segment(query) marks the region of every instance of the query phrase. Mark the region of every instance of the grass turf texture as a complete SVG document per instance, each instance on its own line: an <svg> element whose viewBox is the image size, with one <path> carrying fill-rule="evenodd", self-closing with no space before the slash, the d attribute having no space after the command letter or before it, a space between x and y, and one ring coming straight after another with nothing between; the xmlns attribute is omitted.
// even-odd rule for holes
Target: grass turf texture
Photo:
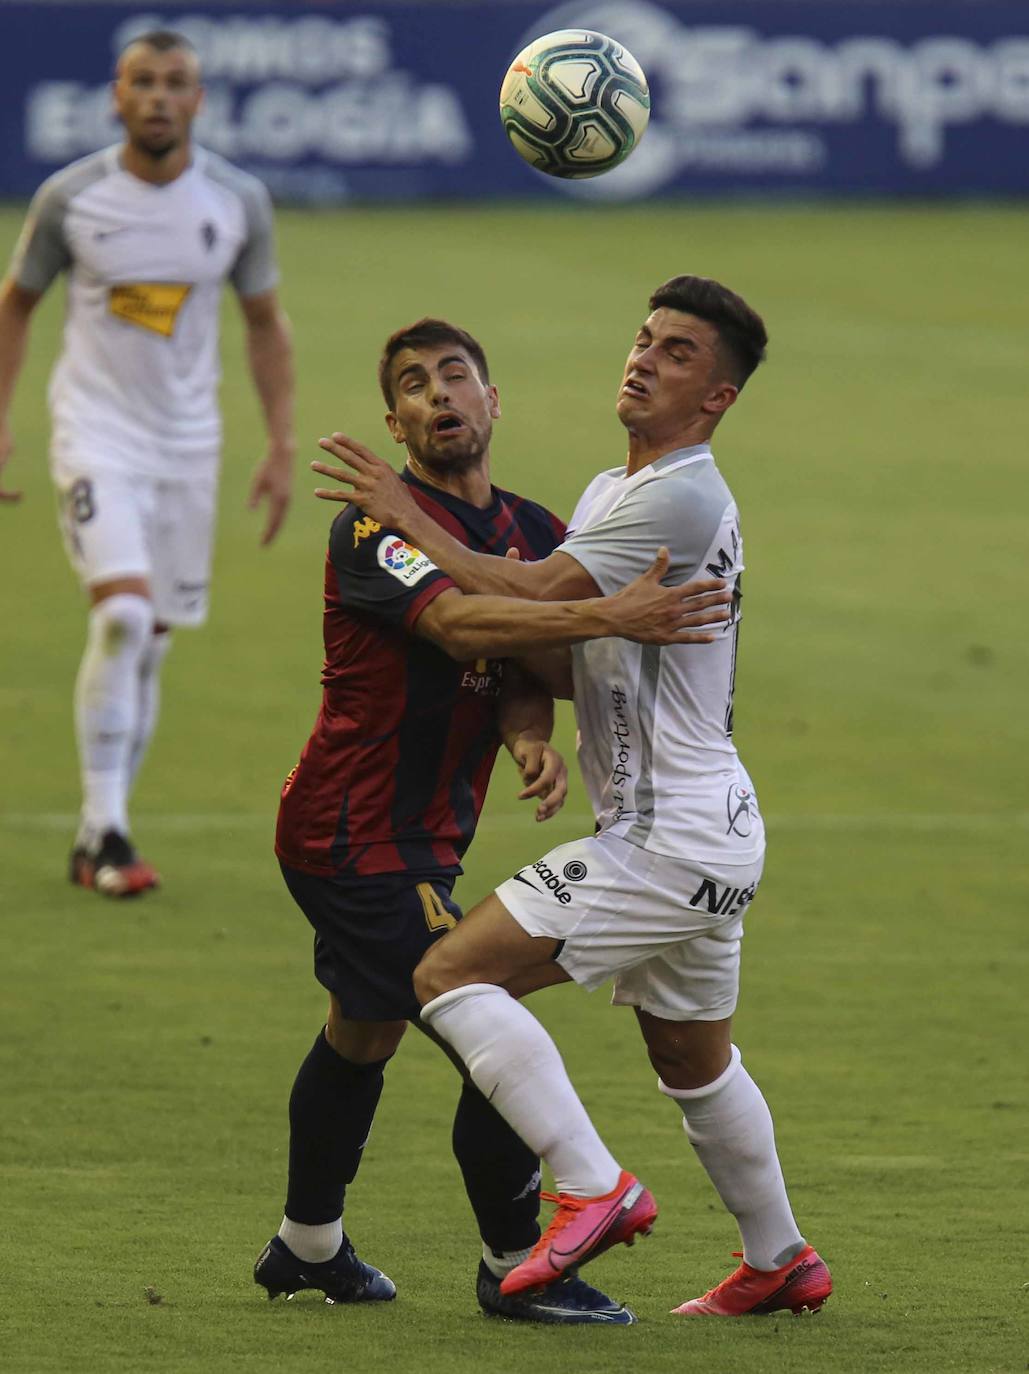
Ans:
<svg viewBox="0 0 1029 1374"><path fill-rule="evenodd" d="M1018 1020L1027 880L1025 637L1015 628L1026 592L1024 213L1016 209L666 207L624 211L440 210L279 216L285 299L296 328L302 451L295 510L276 547L261 551L243 497L262 434L242 363L235 307L226 308L226 450L211 624L178 636L166 668L162 724L133 805L138 842L165 874L165 889L134 904L110 904L68 887L63 872L77 797L70 701L84 631L82 602L56 537L45 463L44 383L59 329L59 289L42 306L13 415L24 507L0 510L0 580L9 593L3 631L3 753L0 1173L5 1227L0 1347L11 1372L566 1369L890 1371L1023 1370L1025 1301L1017 1215L1028 1156ZM304 465L319 434L338 427L387 449L373 369L385 334L423 312L451 316L484 339L506 411L494 444L495 479L567 512L589 476L625 451L611 403L625 352L653 285L684 269L726 279L766 314L772 355L716 438L716 452L742 506L749 564L736 730L770 824L770 863L749 923L737 1038L776 1115L780 1151L801 1224L832 1266L838 1291L818 1319L680 1323L665 1314L727 1273L737 1240L645 1063L631 1016L567 988L535 999L604 1135L664 1204L653 1239L600 1260L589 1277L639 1310L637 1329L611 1332L516 1328L480 1320L473 1297L478 1243L449 1148L454 1071L413 1032L396 1058L347 1217L361 1253L397 1279L399 1302L373 1310L262 1302L250 1281L250 1264L281 1216L289 1082L322 1017L305 924L280 883L270 848L277 793L317 709L322 561L330 510L311 499ZM458 895L468 904L516 866L588 827L578 781L565 814L543 831L513 802L514 776L503 760ZM0 215L0 248L14 242L21 212Z"/></svg>

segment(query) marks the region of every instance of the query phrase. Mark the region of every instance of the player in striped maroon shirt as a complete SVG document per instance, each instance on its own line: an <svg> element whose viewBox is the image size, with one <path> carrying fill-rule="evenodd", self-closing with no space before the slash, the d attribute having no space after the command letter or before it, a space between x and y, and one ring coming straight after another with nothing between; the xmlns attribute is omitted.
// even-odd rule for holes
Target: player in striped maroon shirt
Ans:
<svg viewBox="0 0 1029 1374"><path fill-rule="evenodd" d="M474 831L499 744L498 710L506 664L492 656L458 662L415 628L422 614L454 582L424 559L414 558L407 544L348 506L331 527L325 581L323 705L299 765L284 791L275 848L282 863L302 873L358 878L403 873L413 880L455 875ZM545 557L561 543L565 525L545 508L487 484L487 506L481 507L423 480L409 467L403 474L421 507L472 550L502 554L514 547L525 560Z"/></svg>
<svg viewBox="0 0 1029 1374"><path fill-rule="evenodd" d="M616 597L569 603L516 603L507 598L465 597L445 574L400 536L348 506L331 529L325 583L323 700L313 733L283 789L275 847L288 888L315 930L315 973L331 997L327 1024L297 1074L290 1100L289 1184L283 1224L257 1260L254 1278L272 1295L315 1287L335 1301L384 1300L396 1295L392 1280L358 1259L341 1225L345 1187L355 1176L383 1083L383 1069L418 1010L410 975L426 950L461 918L450 891L475 828L498 747L505 742L522 774L523 798L536 798L538 820L558 810L566 788L564 763L549 745L553 700L508 656L606 635L667 638L711 617L710 597L687 601L692 588L661 588L661 566ZM544 558L563 540L564 525L543 507L490 485L489 444L499 405L481 347L471 336L442 321L424 320L390 338L379 369L391 433L409 451L405 477L419 505L470 550ZM538 1239L539 1162L466 1077L454 1124L454 1146L484 1243L476 1294L486 1313L545 1322L630 1324L634 1315L573 1275L551 1284L539 1295L508 1298L498 1284Z"/></svg>

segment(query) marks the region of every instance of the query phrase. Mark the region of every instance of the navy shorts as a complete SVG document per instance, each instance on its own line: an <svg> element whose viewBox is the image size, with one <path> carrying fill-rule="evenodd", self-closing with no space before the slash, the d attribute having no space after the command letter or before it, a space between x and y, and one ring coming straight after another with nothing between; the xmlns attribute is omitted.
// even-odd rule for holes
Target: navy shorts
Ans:
<svg viewBox="0 0 1029 1374"><path fill-rule="evenodd" d="M421 881L406 875L394 874L358 879L307 874L280 863L287 887L314 930L314 973L319 982L336 997L346 1018L382 1021L418 1019L420 1008L412 987L412 973L427 949L457 924L463 914L451 897L455 874L439 874Z"/></svg>

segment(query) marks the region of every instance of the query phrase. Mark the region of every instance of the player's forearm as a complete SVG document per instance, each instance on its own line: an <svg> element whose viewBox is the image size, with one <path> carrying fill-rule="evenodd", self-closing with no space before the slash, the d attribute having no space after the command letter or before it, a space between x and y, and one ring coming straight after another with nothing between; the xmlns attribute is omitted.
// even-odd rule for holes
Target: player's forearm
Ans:
<svg viewBox="0 0 1029 1374"><path fill-rule="evenodd" d="M17 380L22 368L27 348L30 321L29 316L17 307L10 295L5 292L0 298L0 428L6 420Z"/></svg>
<svg viewBox="0 0 1029 1374"><path fill-rule="evenodd" d="M594 598L573 602L534 602L504 597L483 595L457 598L439 628L437 636L447 652L458 661L479 657L503 657L530 653L537 648L575 644L590 639L625 634L627 627L618 625L610 599Z"/></svg>
<svg viewBox="0 0 1029 1374"><path fill-rule="evenodd" d="M537 680L515 663L508 662L504 668L498 712L498 726L506 748L513 753L519 741L528 739L550 741L555 717L553 697Z"/></svg>
<svg viewBox="0 0 1029 1374"><path fill-rule="evenodd" d="M270 321L250 326L247 331L247 347L250 370L261 403L270 444L276 449L291 456L294 448L294 370L291 331L287 318L280 312Z"/></svg>

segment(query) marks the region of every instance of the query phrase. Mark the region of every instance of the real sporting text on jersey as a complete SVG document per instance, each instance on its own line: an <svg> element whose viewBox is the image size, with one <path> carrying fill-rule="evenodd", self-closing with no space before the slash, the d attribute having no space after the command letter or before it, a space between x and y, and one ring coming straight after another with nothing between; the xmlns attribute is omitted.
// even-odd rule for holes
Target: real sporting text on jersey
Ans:
<svg viewBox="0 0 1029 1374"><path fill-rule="evenodd" d="M281 862L306 873L364 876L406 872L416 879L460 871L460 859L472 839L500 741L496 711L504 663L492 659L458 664L436 645L412 632L419 616L433 598L455 583L401 537L349 506L332 525L325 576L323 701L314 730L282 793L275 848ZM474 551L502 555L515 546L526 560L544 558L560 544L565 526L544 508L494 487L492 504L484 511L405 474L419 505L456 538Z"/></svg>
<svg viewBox="0 0 1029 1374"><path fill-rule="evenodd" d="M755 861L764 851L764 829L752 783L733 744L733 700L744 562L738 508L706 444L671 452L628 478L623 467L599 473L580 499L561 549L585 567L605 595L612 594L645 571L662 544L671 552L668 583L682 583L696 577L723 577L733 591L732 617L710 644L659 646L608 638L573 646L574 705L579 729L579 762L600 829L647 849L682 860L745 864Z"/></svg>

